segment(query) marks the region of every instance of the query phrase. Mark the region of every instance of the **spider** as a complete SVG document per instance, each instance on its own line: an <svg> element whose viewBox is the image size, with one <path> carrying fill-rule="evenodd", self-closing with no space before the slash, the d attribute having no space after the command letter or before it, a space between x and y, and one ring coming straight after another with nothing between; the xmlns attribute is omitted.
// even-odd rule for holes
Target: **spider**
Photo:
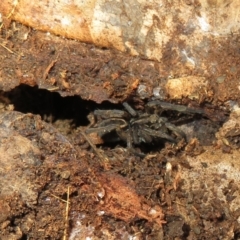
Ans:
<svg viewBox="0 0 240 240"><path fill-rule="evenodd" d="M145 112L137 111L130 106L127 102L123 102L123 106L126 110L95 110L94 113L95 118L97 121L94 127L88 128L86 131L87 134L95 132L102 138L113 132L115 132L119 139L126 142L128 149L135 154L141 157L145 157L145 154L137 152L133 147L145 143L149 144L155 141L168 141L173 143L177 143L182 139L186 140L186 136L184 132L168 121L167 117L161 117L162 111L170 110L188 114L203 114L203 110L191 108L189 108L183 105L178 105L165 102L159 100L155 100L147 103L145 107L146 111Z"/></svg>

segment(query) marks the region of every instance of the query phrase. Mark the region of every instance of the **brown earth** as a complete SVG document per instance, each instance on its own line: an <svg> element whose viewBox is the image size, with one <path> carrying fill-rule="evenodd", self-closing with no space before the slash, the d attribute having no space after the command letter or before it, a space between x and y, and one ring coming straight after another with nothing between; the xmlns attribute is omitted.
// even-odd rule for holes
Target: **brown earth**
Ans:
<svg viewBox="0 0 240 240"><path fill-rule="evenodd" d="M13 22L8 28L2 28L0 38L0 86L1 90L0 143L0 203L0 239L85 239L89 237L95 239L166 239L240 239L239 206L239 155L238 151L239 133L233 134L239 125L237 121L228 135L222 135L216 139L215 135L223 124L229 123L230 105L239 103L239 49L239 39L235 37L225 40L223 52L213 52L212 57L219 60L218 69L214 71L203 72L199 69L180 72L177 66L173 69L171 65L174 57L170 49L166 49L166 56L164 64L133 57L107 49L98 49L93 46L39 32ZM186 120L182 114L168 115L187 133L188 143L181 142L175 145L167 143L160 148L155 146L141 146L141 150L148 155L143 159L128 151L124 143L113 143L95 147L84 133L90 122L91 113L96 109L121 109L121 102L127 99L138 109L144 109L144 104L151 98L156 87L160 88L159 93L161 98L171 100L165 89L170 69L173 76L196 75L205 77L209 82L208 89L200 94L201 98L196 101L184 97L180 102L193 107L204 109L205 116L192 116ZM230 120L239 119L231 115Z"/></svg>

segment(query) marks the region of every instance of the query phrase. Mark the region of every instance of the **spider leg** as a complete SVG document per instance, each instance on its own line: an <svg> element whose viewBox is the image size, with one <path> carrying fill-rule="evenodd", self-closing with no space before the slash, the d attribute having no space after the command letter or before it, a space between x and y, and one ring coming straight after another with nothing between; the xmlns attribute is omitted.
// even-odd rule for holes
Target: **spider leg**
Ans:
<svg viewBox="0 0 240 240"><path fill-rule="evenodd" d="M129 124L123 119L115 118L112 118L108 119L101 121L99 125L98 126L102 127L106 126L104 127L108 127L110 125L115 125L121 127L119 128L123 128L127 126Z"/></svg>
<svg viewBox="0 0 240 240"><path fill-rule="evenodd" d="M133 139L131 139L134 144L138 145L140 142L138 134L138 130L136 126L131 126L130 130L130 134L132 137L131 138Z"/></svg>
<svg viewBox="0 0 240 240"><path fill-rule="evenodd" d="M139 142L151 143L152 141L153 140L151 135L143 129L140 129L138 130L139 134L139 138L140 138Z"/></svg>
<svg viewBox="0 0 240 240"><path fill-rule="evenodd" d="M159 120L159 116L157 114L153 114L149 115L150 114L143 114L145 115L140 115L140 117L136 119L130 120L131 125L143 124L147 124L149 123L153 124L157 122Z"/></svg>
<svg viewBox="0 0 240 240"><path fill-rule="evenodd" d="M137 152L134 147L133 145L134 139L133 132L131 128L128 129L128 131L123 133L119 127L117 130L116 128L116 131L118 135L121 139L127 143L127 148L129 151L130 152L137 156L142 157L140 158L144 158L146 155L142 153Z"/></svg>
<svg viewBox="0 0 240 240"><path fill-rule="evenodd" d="M128 132L123 131L121 127L117 127L116 130L116 132L120 139L125 142L128 142L128 134L129 136Z"/></svg>
<svg viewBox="0 0 240 240"><path fill-rule="evenodd" d="M95 110L94 113L95 116L99 116L103 119L116 118L125 118L129 117L129 114L127 112L120 110Z"/></svg>
<svg viewBox="0 0 240 240"><path fill-rule="evenodd" d="M122 104L125 108L131 115L131 116L136 117L138 115L136 111L126 102L123 102Z"/></svg>
<svg viewBox="0 0 240 240"><path fill-rule="evenodd" d="M123 119L115 118L111 118L109 119L103 120L97 127L89 128L86 131L86 133L90 133L97 132L100 137L104 136L106 134L118 129L118 128L121 129L127 126L128 125L126 121Z"/></svg>
<svg viewBox="0 0 240 240"><path fill-rule="evenodd" d="M154 130L149 128L144 128L140 130L145 133L145 134L153 137L165 139L171 142L176 143L177 143L176 139L175 139L169 135L161 131Z"/></svg>
<svg viewBox="0 0 240 240"><path fill-rule="evenodd" d="M176 135L178 136L176 137L179 137L185 140L186 140L186 134L174 125L170 123L165 123L165 126L170 130Z"/></svg>
<svg viewBox="0 0 240 240"><path fill-rule="evenodd" d="M85 133L86 132L88 134L95 132L101 137L108 133L109 133L115 130L118 126L117 124L113 124L111 125L99 127L95 127L86 129Z"/></svg>
<svg viewBox="0 0 240 240"><path fill-rule="evenodd" d="M194 114L203 114L205 113L204 110L200 109L190 108L184 105L170 104L172 103L164 102L159 100L156 100L148 102L146 106L149 108L155 108L159 107L164 110L172 110L185 113Z"/></svg>
<svg viewBox="0 0 240 240"><path fill-rule="evenodd" d="M147 155L146 154L139 152L138 152L133 148L132 148L128 150L130 151L130 152L137 156L141 158L143 158Z"/></svg>

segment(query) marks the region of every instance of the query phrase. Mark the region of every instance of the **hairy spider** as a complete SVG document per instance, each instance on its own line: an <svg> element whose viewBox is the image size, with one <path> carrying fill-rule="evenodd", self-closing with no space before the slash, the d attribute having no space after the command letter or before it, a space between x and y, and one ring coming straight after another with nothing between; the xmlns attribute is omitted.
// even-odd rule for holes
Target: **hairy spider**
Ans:
<svg viewBox="0 0 240 240"><path fill-rule="evenodd" d="M137 153L134 149L134 146L139 145L142 143L150 143L154 141L160 141L158 140L173 142L171 143L176 143L182 139L186 139L185 133L176 127L174 124L170 123L166 117L161 117L162 111L170 110L188 114L203 114L203 110L191 108L189 108L183 105L178 105L165 102L158 100L147 102L145 107L146 111L144 112L135 110L126 102L123 103L125 110L95 110L94 115L96 119L96 124L92 127L87 129L85 133L90 133L95 132L101 137L103 137L110 133L115 132L120 139L126 142L128 149L138 155L143 157L145 155L141 153Z"/></svg>

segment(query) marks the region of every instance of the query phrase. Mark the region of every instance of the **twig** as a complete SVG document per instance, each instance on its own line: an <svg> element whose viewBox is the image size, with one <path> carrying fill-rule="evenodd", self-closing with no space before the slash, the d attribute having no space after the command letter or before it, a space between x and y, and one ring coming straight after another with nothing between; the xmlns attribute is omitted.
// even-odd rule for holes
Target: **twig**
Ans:
<svg viewBox="0 0 240 240"><path fill-rule="evenodd" d="M7 16L6 18L9 19L13 14L19 2L19 0L15 0L13 3L13 7L10 12ZM0 25L0 30L3 26L4 24L3 21Z"/></svg>
<svg viewBox="0 0 240 240"><path fill-rule="evenodd" d="M58 86L54 86L54 87L47 88L48 91L54 91L59 90L59 87Z"/></svg>
<svg viewBox="0 0 240 240"><path fill-rule="evenodd" d="M13 54L14 52L2 44L0 42L0 45L8 51Z"/></svg>
<svg viewBox="0 0 240 240"><path fill-rule="evenodd" d="M84 137L89 144L92 148L99 158L100 159L100 163L104 169L108 169L109 167L109 159L98 151L98 150L95 146L90 140L85 133L81 130L80 131L80 132Z"/></svg>
<svg viewBox="0 0 240 240"><path fill-rule="evenodd" d="M19 2L19 0L15 0L13 3L13 7L10 12L7 16L6 18L9 19L13 14ZM0 25L0 30L3 26L4 24L3 21Z"/></svg>
<svg viewBox="0 0 240 240"><path fill-rule="evenodd" d="M65 200L53 194L50 194L57 199L59 199L61 201L66 203L65 219L65 226L64 231L63 240L66 240L67 238L67 233L69 225L69 207L70 203L69 199L70 191L70 187L68 186L67 196L67 200Z"/></svg>
<svg viewBox="0 0 240 240"><path fill-rule="evenodd" d="M13 14L19 2L20 1L16 0L13 2L13 7L9 14L8 14L7 18L10 18Z"/></svg>
<svg viewBox="0 0 240 240"><path fill-rule="evenodd" d="M67 203L67 200L65 200L53 194L51 194L52 196L61 201Z"/></svg>
<svg viewBox="0 0 240 240"><path fill-rule="evenodd" d="M69 203L70 205L69 198L70 188L68 185L67 200L65 215L65 226L63 240L66 240L67 238L67 234L69 223L68 221L69 217Z"/></svg>
<svg viewBox="0 0 240 240"><path fill-rule="evenodd" d="M50 71L54 66L57 61L58 55L57 58L54 60L50 62L50 63L45 70L43 74L43 80L47 80L46 79Z"/></svg>

